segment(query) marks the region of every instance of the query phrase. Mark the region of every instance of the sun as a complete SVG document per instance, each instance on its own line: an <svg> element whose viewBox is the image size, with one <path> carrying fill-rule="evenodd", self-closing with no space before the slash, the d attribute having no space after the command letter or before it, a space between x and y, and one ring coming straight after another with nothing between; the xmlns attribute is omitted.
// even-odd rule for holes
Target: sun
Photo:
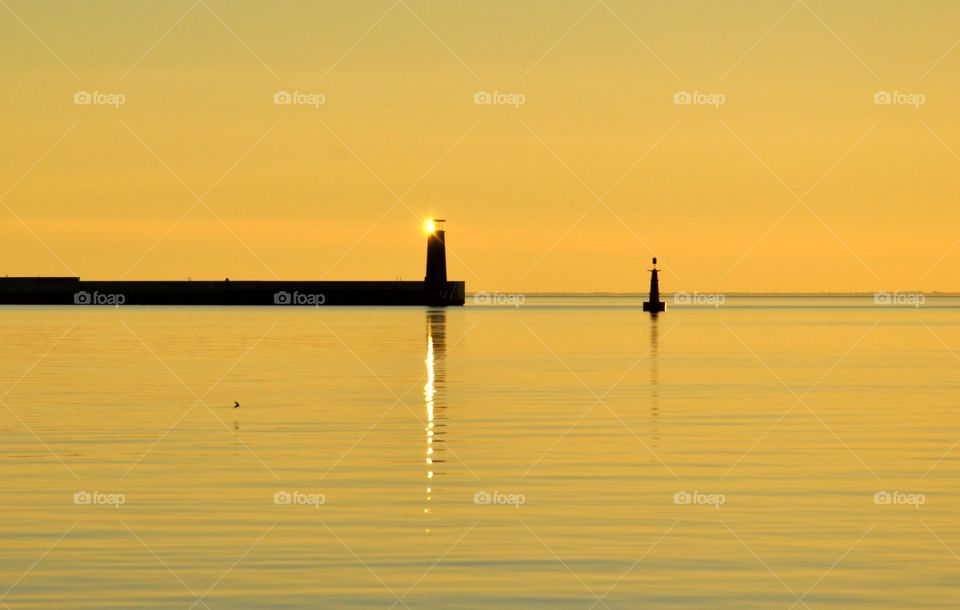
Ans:
<svg viewBox="0 0 960 610"><path fill-rule="evenodd" d="M435 231L435 224L433 219L426 219L423 224L423 229L426 234L433 234Z"/></svg>

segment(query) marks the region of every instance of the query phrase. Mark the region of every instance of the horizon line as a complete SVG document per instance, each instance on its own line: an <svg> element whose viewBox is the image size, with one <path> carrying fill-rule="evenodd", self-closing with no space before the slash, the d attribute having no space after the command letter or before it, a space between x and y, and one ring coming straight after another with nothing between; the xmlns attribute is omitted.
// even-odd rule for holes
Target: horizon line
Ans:
<svg viewBox="0 0 960 610"><path fill-rule="evenodd" d="M880 290L876 291L838 292L803 292L799 291L775 292L740 291L683 291L661 292L662 296L708 294L738 297L763 296L802 297L873 297L879 294L921 294L927 296L960 297L960 292L909 290ZM522 294L526 296L559 297L595 297L599 296L622 297L645 297L650 296L645 292L586 291L582 292L560 291L480 291L466 292L467 296L501 294Z"/></svg>

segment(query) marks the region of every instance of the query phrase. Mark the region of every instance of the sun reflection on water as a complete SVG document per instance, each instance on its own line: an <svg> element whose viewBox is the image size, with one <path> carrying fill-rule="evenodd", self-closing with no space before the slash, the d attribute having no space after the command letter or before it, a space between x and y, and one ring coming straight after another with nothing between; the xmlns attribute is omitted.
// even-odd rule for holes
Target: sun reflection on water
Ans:
<svg viewBox="0 0 960 610"><path fill-rule="evenodd" d="M426 416L425 433L426 437L425 462L427 464L425 489L426 495L424 514L431 514L431 504L434 484L433 479L439 473L434 470L435 464L443 463L434 447L443 442L439 437L444 433L439 429L443 426L435 420L443 418L437 414L447 408L442 402L442 391L445 375L442 364L445 348L445 311L428 311L426 331L426 356L424 361L426 368L426 382L424 386L424 396Z"/></svg>

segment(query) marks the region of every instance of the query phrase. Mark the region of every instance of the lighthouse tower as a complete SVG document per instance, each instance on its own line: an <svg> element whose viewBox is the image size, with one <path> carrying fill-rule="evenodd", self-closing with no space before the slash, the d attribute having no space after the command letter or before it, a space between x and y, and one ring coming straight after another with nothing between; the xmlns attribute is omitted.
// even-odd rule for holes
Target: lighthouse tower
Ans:
<svg viewBox="0 0 960 610"><path fill-rule="evenodd" d="M654 266L651 272L649 300L643 303L643 311L649 312L655 314L665 311L665 303L660 301L659 288L658 271L656 267L657 260L655 256L652 260Z"/></svg>
<svg viewBox="0 0 960 610"><path fill-rule="evenodd" d="M443 288L447 283L447 274L446 265L444 219L432 219L425 222L424 229L427 234L427 250L426 273L424 281L427 288Z"/></svg>

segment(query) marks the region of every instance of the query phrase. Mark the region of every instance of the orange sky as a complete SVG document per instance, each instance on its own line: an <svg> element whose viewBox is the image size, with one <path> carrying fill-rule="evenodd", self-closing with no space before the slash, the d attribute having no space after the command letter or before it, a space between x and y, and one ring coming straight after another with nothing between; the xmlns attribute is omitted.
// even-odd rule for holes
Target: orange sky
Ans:
<svg viewBox="0 0 960 610"><path fill-rule="evenodd" d="M0 8L0 138L0 238L4 245L3 275L74 274L90 279L183 278L420 279L424 270L423 216L447 217L450 278L467 280L468 290L555 291L642 291L652 253L666 265L663 290L791 291L957 290L960 265L960 84L960 5L954 2L698 1L563 0L462 2L413 0L326 3L230 1L74 2L8 0ZM278 91L309 93L324 104L275 104ZM474 103L482 91L502 94L491 104ZM102 94L84 105L83 92Z"/></svg>

